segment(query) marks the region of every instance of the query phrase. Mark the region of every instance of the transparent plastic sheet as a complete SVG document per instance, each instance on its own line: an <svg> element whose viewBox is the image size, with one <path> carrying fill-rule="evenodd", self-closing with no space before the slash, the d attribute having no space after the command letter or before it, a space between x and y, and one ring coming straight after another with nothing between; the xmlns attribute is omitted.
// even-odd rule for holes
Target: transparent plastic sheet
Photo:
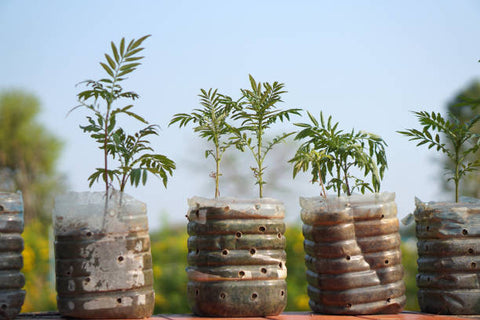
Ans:
<svg viewBox="0 0 480 320"><path fill-rule="evenodd" d="M148 230L148 220L146 214L146 205L125 193L113 192L109 195L107 200L104 192L70 192L56 197L53 218L55 235L66 235L71 232L77 232L81 229L87 229L92 232L96 233L103 232L107 233L112 232L124 232L131 231Z"/></svg>
<svg viewBox="0 0 480 320"><path fill-rule="evenodd" d="M187 289L189 303L194 313L205 316L235 316L239 317L276 315L282 312L286 305L286 268L284 209L282 202L266 198L251 200L231 198L209 199L195 197L188 200L189 208L187 216L189 220L188 227L189 238L188 243L189 251L187 273L189 280Z"/></svg>
<svg viewBox="0 0 480 320"><path fill-rule="evenodd" d="M461 198L459 203L439 202L423 202L419 199L415 199L416 207L415 214L418 255L418 264L417 285L419 289L418 294L419 303L422 311L431 313L467 315L480 313L480 200L471 198Z"/></svg>
<svg viewBox="0 0 480 320"><path fill-rule="evenodd" d="M346 196L339 197L332 196L325 199L321 197L307 198L300 198L301 212L305 242L308 289L311 309L315 312L334 314L355 314L396 313L402 310L406 301L400 250L400 243L395 197L394 193L383 193L379 194Z"/></svg>
<svg viewBox="0 0 480 320"><path fill-rule="evenodd" d="M65 316L73 316L77 318L140 318L149 317L153 312L154 300L152 262L148 229L148 223L145 204L126 194L114 192L108 197L108 202L105 202L105 194L101 192L84 192L80 193L69 193L56 198L54 213L55 251L57 291L57 303L60 313Z"/></svg>
<svg viewBox="0 0 480 320"><path fill-rule="evenodd" d="M25 283L24 275L20 271L23 266L23 260L22 253L24 245L23 239L21 235L24 227L23 212L23 201L21 193L6 193L0 192L0 319L13 319L18 315L24 302L25 293L22 289Z"/></svg>

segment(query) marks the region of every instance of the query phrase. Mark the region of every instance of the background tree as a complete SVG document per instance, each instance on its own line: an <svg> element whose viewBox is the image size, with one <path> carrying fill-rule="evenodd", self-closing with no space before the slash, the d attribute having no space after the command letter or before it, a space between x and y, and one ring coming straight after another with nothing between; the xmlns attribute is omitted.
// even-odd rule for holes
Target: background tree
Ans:
<svg viewBox="0 0 480 320"><path fill-rule="evenodd" d="M468 122L476 116L480 114L480 81L473 81L467 86L455 95L453 99L447 103L447 111L458 119L463 123ZM475 171L467 174L462 181L460 188L460 195L467 196L478 198L480 198L480 172ZM469 155L467 161L470 162L474 162L480 160L480 151ZM450 159L446 158L444 162L448 168L453 168L454 164ZM480 133L480 124L478 123L471 129L475 133ZM444 189L450 191L452 190L452 184L448 183L444 183Z"/></svg>
<svg viewBox="0 0 480 320"><path fill-rule="evenodd" d="M25 219L27 223L37 218L49 222L50 218L53 194L59 187L59 177L56 171L56 165L62 146L61 142L40 123L37 117L41 110L39 101L34 95L20 90L0 91L0 190L11 192L21 190L23 194Z"/></svg>

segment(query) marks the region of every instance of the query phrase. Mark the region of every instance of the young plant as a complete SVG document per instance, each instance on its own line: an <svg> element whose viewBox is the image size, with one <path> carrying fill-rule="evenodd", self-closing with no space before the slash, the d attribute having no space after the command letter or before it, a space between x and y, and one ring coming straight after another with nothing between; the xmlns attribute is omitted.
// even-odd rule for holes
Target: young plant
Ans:
<svg viewBox="0 0 480 320"><path fill-rule="evenodd" d="M209 149L205 151L205 158L211 156L215 162L215 172L211 174L215 181L215 198L220 197L219 184L219 179L221 175L220 170L220 163L225 152L233 143L229 140L223 138L231 134L230 128L226 125L226 120L230 113L231 107L223 102L223 96L217 92L217 89L207 91L201 88L200 103L203 107L202 109L194 109L191 114L181 113L175 114L170 122L169 126L177 122L180 128L191 122L195 124L194 131L199 133L200 137L205 138L213 143L214 150Z"/></svg>
<svg viewBox="0 0 480 320"><path fill-rule="evenodd" d="M127 183L136 186L141 182L146 183L148 173L161 177L166 187L168 175L172 175L175 165L173 161L162 155L147 153L154 150L149 146L150 142L146 138L152 135L158 135L157 126L151 125L142 117L132 111L132 103L117 108L116 104L123 100L136 100L139 96L135 92L125 91L121 85L128 74L132 73L141 63L139 62L143 57L138 55L144 48L140 47L144 40L150 37L147 35L137 40L133 39L127 45L123 37L118 46L111 42L112 55L105 54L105 62L99 62L107 76L97 81L91 80L82 81L88 89L77 94L80 105L70 111L82 107L93 113L93 116L87 116L88 124L80 127L96 141L103 152L104 167L96 169L88 179L90 187L101 178L104 182L107 196L113 181L117 181L121 192L123 192ZM117 118L120 114L133 118L148 126L132 135L127 134L122 128L117 128ZM112 169L109 162L110 158L117 159L119 163L118 167Z"/></svg>
<svg viewBox="0 0 480 320"><path fill-rule="evenodd" d="M284 133L275 137L270 141L265 141L264 136L265 132L270 126L278 121L290 120L290 115L299 115L300 109L295 109L279 110L276 105L281 102L281 94L286 93L283 89L285 84L276 82L272 84L268 83L257 83L251 75L249 75L251 89L241 89L242 97L237 101L233 101L230 97L226 97L226 102L233 106L233 119L240 121L241 125L239 128L230 127L234 136L232 140L240 151L244 151L245 147L249 149L255 160L256 166L251 168L259 188L259 197L263 198L263 185L267 183L263 179L265 169L264 162L266 156L276 144L282 142L294 132Z"/></svg>
<svg viewBox="0 0 480 320"><path fill-rule="evenodd" d="M452 114L449 114L450 120L443 118L440 113L421 111L414 113L423 127L422 131L415 129L409 129L405 131L397 131L399 133L409 137L409 141L418 141L417 146L424 145L428 145L428 149L436 148L436 150L442 152L451 160L454 165L454 169L445 168L452 173L447 181L453 180L455 185L455 202L459 201L459 185L462 178L469 172L477 170L480 165L480 160L468 162L468 155L477 152L480 146L480 134L475 133L471 130L480 119L480 115L476 116L467 122L462 122Z"/></svg>
<svg viewBox="0 0 480 320"><path fill-rule="evenodd" d="M311 167L312 183L318 182L322 188L320 193L322 197L326 198L326 190L333 189L339 197L342 191L349 196L357 189L363 194L367 190L374 192L379 192L381 183L387 164L385 151L386 143L382 138L370 133L353 131L348 132L338 129L339 123L332 123L332 116L325 120L321 111L319 121L307 111L311 123L296 123L295 125L302 128L296 135L295 140L307 140L301 144L293 158L289 162L293 163L293 178L301 171L308 171ZM371 175L371 184L356 176L350 172L353 167L362 170L364 177ZM332 178L327 182L327 174Z"/></svg>

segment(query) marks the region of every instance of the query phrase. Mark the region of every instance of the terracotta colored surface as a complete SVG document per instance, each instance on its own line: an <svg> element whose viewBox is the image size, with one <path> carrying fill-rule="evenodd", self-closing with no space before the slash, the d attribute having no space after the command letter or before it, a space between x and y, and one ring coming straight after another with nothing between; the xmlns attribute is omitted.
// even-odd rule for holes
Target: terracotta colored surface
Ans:
<svg viewBox="0 0 480 320"><path fill-rule="evenodd" d="M380 315L345 316L315 314L308 312L287 312L277 316L242 318L219 318L197 317L190 314L178 315L155 315L148 319L160 319L183 320L197 319L198 320L216 320L220 319L237 320L243 319L254 320L306 320L397 320L447 320L470 319L480 319L480 315L476 316L467 316L463 317L459 316L448 316L425 314L409 312L405 312L400 314ZM44 313L24 313L19 315L16 319L30 319L53 320L63 320L68 318L63 318L56 312L48 312Z"/></svg>

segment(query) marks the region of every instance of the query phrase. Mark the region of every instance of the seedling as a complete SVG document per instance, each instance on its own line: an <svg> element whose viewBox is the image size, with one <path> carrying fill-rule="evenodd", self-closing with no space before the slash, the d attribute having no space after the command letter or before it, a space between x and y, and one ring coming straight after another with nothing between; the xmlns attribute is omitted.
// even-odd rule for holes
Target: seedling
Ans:
<svg viewBox="0 0 480 320"><path fill-rule="evenodd" d="M300 109L293 109L281 110L277 108L277 104L282 102L281 97L283 93L284 83L274 82L273 84L256 82L253 77L249 75L251 89L241 89L242 97L237 101L233 101L230 97L226 97L227 103L233 107L233 112L232 119L240 121L240 127L230 127L233 135L232 140L236 147L242 151L246 148L250 151L254 158L257 167L251 167L259 189L259 197L263 198L263 185L266 184L263 177L265 170L264 162L267 155L275 145L283 141L294 132L284 133L274 137L271 141L265 141L264 134L272 125L278 121L290 120L290 115L299 115Z"/></svg>
<svg viewBox="0 0 480 320"><path fill-rule="evenodd" d="M467 122L462 122L452 114L449 115L450 120L444 119L440 113L421 111L413 111L423 128L421 131L416 129L409 129L405 131L399 131L397 132L408 137L410 141L419 141L416 146L428 145L428 149L436 148L436 152L441 152L446 155L451 160L454 165L453 169L446 167L447 171L451 171L447 181L453 180L455 185L455 202L459 202L459 185L461 180L467 173L477 170L480 165L480 160L468 161L468 155L477 152L480 146L480 134L475 133L471 130L480 119L480 115L476 116Z"/></svg>
<svg viewBox="0 0 480 320"><path fill-rule="evenodd" d="M96 168L94 173L90 175L88 179L90 187L101 178L104 182L107 196L114 180L118 183L119 189L123 192L128 182L135 187L141 182L144 186L146 184L148 172L161 178L165 186L175 167L175 163L164 155L149 153L153 151L147 138L153 135L158 135L158 126L149 124L147 120L132 111L133 105L129 104L121 107L115 107L123 100L134 100L139 98L137 93L130 91L125 91L121 85L127 78L125 77L141 65L140 60L144 58L138 54L145 48L140 47L148 35L137 40L133 39L127 45L123 37L118 46L111 42L111 55L105 54L105 62L99 62L108 76L97 81L87 80L82 82L88 89L77 94L80 105L74 108L70 112L78 108L84 108L91 112L94 116L87 116L88 124L80 127L94 139L103 153L104 168ZM132 135L126 133L121 127L117 127L117 118L120 114L137 120L147 126ZM112 169L110 165L110 158L118 160L118 166Z"/></svg>
<svg viewBox="0 0 480 320"><path fill-rule="evenodd" d="M208 92L201 88L200 103L204 107L200 109L194 109L191 114L181 113L175 114L169 125L176 123L181 127L185 126L191 122L195 124L194 131L199 133L200 137L205 138L213 143L214 150L210 149L205 151L205 158L211 156L215 162L215 172L211 175L215 180L215 198L220 197L219 184L219 179L221 175L220 170L220 163L225 152L233 143L227 138L231 133L230 127L225 123L231 110L230 106L224 103L223 96L211 88Z"/></svg>
<svg viewBox="0 0 480 320"><path fill-rule="evenodd" d="M312 183L318 183L321 187L320 195L326 199L326 190L332 189L339 197L342 191L349 196L357 189L363 194L367 190L374 192L379 192L381 183L387 164L385 150L386 144L384 140L378 136L370 133L353 131L348 132L338 129L339 122L333 124L331 115L326 122L321 111L319 121L307 111L311 123L296 123L295 125L301 128L294 140L305 140L298 149L295 155L289 162L293 163L293 178L301 171L308 171L311 167ZM352 167L363 171L363 177L354 176L351 172ZM371 183L364 180L369 174L371 178ZM327 173L331 178L327 182Z"/></svg>

